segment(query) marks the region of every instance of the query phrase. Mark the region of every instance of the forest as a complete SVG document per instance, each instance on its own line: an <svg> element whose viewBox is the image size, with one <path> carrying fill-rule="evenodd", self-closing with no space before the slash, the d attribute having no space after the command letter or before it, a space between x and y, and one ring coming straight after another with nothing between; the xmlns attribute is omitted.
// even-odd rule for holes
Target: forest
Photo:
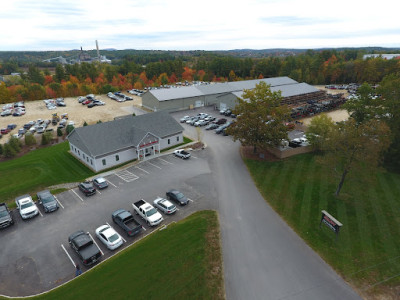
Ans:
<svg viewBox="0 0 400 300"><path fill-rule="evenodd" d="M400 59L386 60L380 57L363 59L365 53L395 53L394 49L329 49L294 51L278 49L274 51L237 50L216 52L202 51L154 51L130 50L102 51L102 55L112 59L112 64L86 63L67 65L43 62L43 59L60 55L67 57L77 55L79 50L64 52L0 52L0 75L5 79L0 84L0 103L24 100L26 101L58 97L78 96L91 93L100 94L112 91L161 86L183 81L206 81L223 82L282 76L287 76L299 82L304 82L314 85L320 85L340 83L379 83L387 75L400 73ZM94 51L87 51L93 57L97 56ZM21 76L11 76L9 74L19 72Z"/></svg>

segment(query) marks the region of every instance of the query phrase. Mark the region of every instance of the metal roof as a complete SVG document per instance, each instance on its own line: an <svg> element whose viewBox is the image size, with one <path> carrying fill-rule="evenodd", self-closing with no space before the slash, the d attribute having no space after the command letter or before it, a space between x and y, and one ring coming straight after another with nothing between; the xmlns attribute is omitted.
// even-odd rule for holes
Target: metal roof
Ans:
<svg viewBox="0 0 400 300"><path fill-rule="evenodd" d="M268 78L251 80L241 81L231 82L227 83L231 86L233 92L234 91L239 91L245 89L254 89L256 84L259 84L260 82L264 82L272 87L293 84L299 83L298 82L288 77L275 77L273 78Z"/></svg>
<svg viewBox="0 0 400 300"><path fill-rule="evenodd" d="M137 146L142 139L149 133L161 138L178 133L183 131L183 127L171 116L167 112L162 111L136 116L128 116L124 118L108 122L101 123L93 125L76 128L69 134L68 139L71 144L93 157L99 156L125 149Z"/></svg>
<svg viewBox="0 0 400 300"><path fill-rule="evenodd" d="M190 86L188 87L183 87L164 89L151 90L149 91L154 97L160 101L164 101L169 100L184 98L194 97L203 95L203 93L196 88L198 87Z"/></svg>
<svg viewBox="0 0 400 300"><path fill-rule="evenodd" d="M290 84L278 86L271 86L271 91L281 91L281 94L283 98L299 95L311 93L315 92L319 92L320 90L306 83L297 83L293 84ZM231 93L238 97L242 98L243 91L238 91L240 92L235 92Z"/></svg>

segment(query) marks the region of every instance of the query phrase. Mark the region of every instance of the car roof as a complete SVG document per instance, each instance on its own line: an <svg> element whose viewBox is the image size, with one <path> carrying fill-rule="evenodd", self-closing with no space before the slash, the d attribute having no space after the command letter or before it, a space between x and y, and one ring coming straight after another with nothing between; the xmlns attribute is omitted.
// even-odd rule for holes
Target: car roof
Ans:
<svg viewBox="0 0 400 300"><path fill-rule="evenodd" d="M98 177L93 180L95 180L100 183L107 181L102 177Z"/></svg>
<svg viewBox="0 0 400 300"><path fill-rule="evenodd" d="M107 239L115 234L116 232L113 228L109 227L106 230L102 231L102 232Z"/></svg>

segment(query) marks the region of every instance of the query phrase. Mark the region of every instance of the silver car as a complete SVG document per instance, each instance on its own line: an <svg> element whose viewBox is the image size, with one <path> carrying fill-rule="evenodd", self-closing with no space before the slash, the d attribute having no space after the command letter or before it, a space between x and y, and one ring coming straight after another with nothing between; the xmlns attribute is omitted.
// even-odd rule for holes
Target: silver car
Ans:
<svg viewBox="0 0 400 300"><path fill-rule="evenodd" d="M154 206L161 210L164 214L171 214L175 213L177 209L175 205L168 200L160 197L159 197L153 201Z"/></svg>
<svg viewBox="0 0 400 300"><path fill-rule="evenodd" d="M123 241L121 237L112 227L107 224L108 225L103 225L97 228L95 232L96 232L96 236L99 238L102 243L106 245L108 249L113 250L117 249L119 247L123 244Z"/></svg>

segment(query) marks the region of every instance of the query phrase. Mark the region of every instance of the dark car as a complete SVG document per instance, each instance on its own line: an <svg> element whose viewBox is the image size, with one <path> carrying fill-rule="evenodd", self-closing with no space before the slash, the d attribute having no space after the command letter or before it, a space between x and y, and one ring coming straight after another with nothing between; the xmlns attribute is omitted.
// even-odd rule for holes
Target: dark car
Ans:
<svg viewBox="0 0 400 300"><path fill-rule="evenodd" d="M43 208L46 213L52 212L58 210L59 206L58 203L55 198L51 193L49 190L44 190L42 191L37 193L37 196L39 204L41 204Z"/></svg>
<svg viewBox="0 0 400 300"><path fill-rule="evenodd" d="M0 203L0 228L4 228L14 224L14 222L12 216L5 203Z"/></svg>
<svg viewBox="0 0 400 300"><path fill-rule="evenodd" d="M15 124L8 124L7 127L7 129L11 131L12 130L16 128L18 126Z"/></svg>
<svg viewBox="0 0 400 300"><path fill-rule="evenodd" d="M76 232L69 236L68 241L73 250L75 251L80 259L84 265L88 266L95 263L101 257L101 253L99 248L95 245L92 239L88 234L81 230Z"/></svg>
<svg viewBox="0 0 400 300"><path fill-rule="evenodd" d="M227 109L224 113L225 116L230 116L232 113L233 112L229 109Z"/></svg>
<svg viewBox="0 0 400 300"><path fill-rule="evenodd" d="M79 188L85 195L86 196L94 195L96 192L96 190L92 183L88 181L87 181L79 184Z"/></svg>
<svg viewBox="0 0 400 300"><path fill-rule="evenodd" d="M215 124L220 125L225 124L227 121L227 119L223 118L218 119L216 122L215 120Z"/></svg>
<svg viewBox="0 0 400 300"><path fill-rule="evenodd" d="M219 127L219 125L214 123L212 123L208 125L205 127L205 130L210 130L215 129Z"/></svg>
<svg viewBox="0 0 400 300"><path fill-rule="evenodd" d="M182 193L179 191L175 189L172 189L166 193L167 200L168 199L174 201L179 204L182 205L186 205L188 204L188 200L186 196Z"/></svg>
<svg viewBox="0 0 400 300"><path fill-rule="evenodd" d="M108 186L108 182L102 177L98 177L94 179L93 180L93 184L94 184L96 188L101 189L107 188Z"/></svg>

